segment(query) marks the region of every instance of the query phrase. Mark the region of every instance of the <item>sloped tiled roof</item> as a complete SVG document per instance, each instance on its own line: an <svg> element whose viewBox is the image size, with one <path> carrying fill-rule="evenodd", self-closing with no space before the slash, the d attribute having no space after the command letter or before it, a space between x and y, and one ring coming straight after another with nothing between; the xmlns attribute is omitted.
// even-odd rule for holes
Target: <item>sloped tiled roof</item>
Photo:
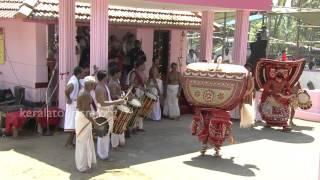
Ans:
<svg viewBox="0 0 320 180"><path fill-rule="evenodd" d="M6 18L6 19L10 18L14 18L14 16L19 9L21 4L22 4L23 0L0 0L0 18Z"/></svg>
<svg viewBox="0 0 320 180"><path fill-rule="evenodd" d="M127 25L161 26L183 28L199 28L201 23L201 18L195 15L194 13L186 11L161 10L140 8L136 8L117 6L109 6L109 20L110 24ZM33 7L33 11L31 13L26 19L31 21L35 20L53 21L57 21L58 17L58 4L59 0L38 0L38 3ZM0 18L14 18L14 14L18 11L24 0L0 0ZM76 18L77 22L89 22L90 18L90 3L76 2Z"/></svg>

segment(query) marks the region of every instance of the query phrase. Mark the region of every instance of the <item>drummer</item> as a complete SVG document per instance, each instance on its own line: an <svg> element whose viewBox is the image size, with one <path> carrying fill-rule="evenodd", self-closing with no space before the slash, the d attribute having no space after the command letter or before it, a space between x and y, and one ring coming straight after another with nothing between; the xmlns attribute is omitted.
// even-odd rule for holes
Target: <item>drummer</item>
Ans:
<svg viewBox="0 0 320 180"><path fill-rule="evenodd" d="M113 127L113 105L116 105L124 103L124 99L120 99L113 101L112 101L110 92L108 87L106 83L107 83L107 72L103 70L99 70L97 73L98 84L95 90L95 94L97 105L98 110L97 111L99 116L107 118L109 123L109 132L106 136L97 138L97 153L100 159L108 159L109 154L110 134L111 131Z"/></svg>
<svg viewBox="0 0 320 180"><path fill-rule="evenodd" d="M109 85L111 97L112 100L116 100L121 99L121 92L122 94L120 83L121 72L119 68L118 69L117 64L111 63L109 66L109 75L110 73ZM125 138L124 133L120 134L116 134L112 133L111 136L111 142L112 148L116 149L119 146L124 146L125 144Z"/></svg>
<svg viewBox="0 0 320 180"><path fill-rule="evenodd" d="M141 98L144 94L144 92L146 88L146 77L144 74L146 57L145 56L141 56L137 61L135 65L135 67L128 75L129 80L129 84L134 87L135 94L137 98ZM143 118L138 116L136 127L133 130L134 134L136 130L141 132L145 132L145 130L143 128Z"/></svg>
<svg viewBox="0 0 320 180"><path fill-rule="evenodd" d="M91 76L84 77L84 87L79 93L77 100L77 108L75 117L76 147L75 153L75 157L76 167L78 171L83 172L91 172L93 166L97 163L95 154L94 150L94 146L92 132L92 125L96 128L100 126L94 121L90 115L90 106L92 99L90 93L91 90L94 90L95 84L95 78Z"/></svg>

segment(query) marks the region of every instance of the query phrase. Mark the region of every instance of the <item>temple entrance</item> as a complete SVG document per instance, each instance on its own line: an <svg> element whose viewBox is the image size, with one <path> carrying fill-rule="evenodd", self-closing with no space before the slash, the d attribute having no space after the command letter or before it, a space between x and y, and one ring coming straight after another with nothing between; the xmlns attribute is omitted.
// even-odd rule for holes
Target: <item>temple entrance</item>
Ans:
<svg viewBox="0 0 320 180"><path fill-rule="evenodd" d="M167 74L168 70L169 60L170 53L169 51L170 35L170 31L168 30L155 30L154 33L154 41L153 56L157 56L160 57L160 72L163 78L165 78Z"/></svg>

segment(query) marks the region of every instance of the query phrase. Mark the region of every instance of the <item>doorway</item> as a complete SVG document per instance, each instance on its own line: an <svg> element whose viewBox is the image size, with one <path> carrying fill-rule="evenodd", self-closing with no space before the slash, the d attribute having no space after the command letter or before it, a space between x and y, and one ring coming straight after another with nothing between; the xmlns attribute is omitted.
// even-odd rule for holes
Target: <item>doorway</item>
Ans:
<svg viewBox="0 0 320 180"><path fill-rule="evenodd" d="M168 30L155 30L154 33L154 40L153 45L154 43L153 52L153 56L156 57L160 57L160 73L162 78L166 78L166 77L168 70L170 52L169 44L170 46L170 31Z"/></svg>

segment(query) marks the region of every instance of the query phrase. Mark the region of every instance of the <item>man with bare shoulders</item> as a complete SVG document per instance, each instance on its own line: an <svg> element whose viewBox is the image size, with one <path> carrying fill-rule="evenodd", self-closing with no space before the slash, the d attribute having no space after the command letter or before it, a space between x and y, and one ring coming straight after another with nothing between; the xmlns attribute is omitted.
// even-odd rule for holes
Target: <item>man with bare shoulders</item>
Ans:
<svg viewBox="0 0 320 180"><path fill-rule="evenodd" d="M141 98L144 94L144 92L146 88L145 86L146 82L146 78L144 74L146 57L144 55L142 58L141 56L137 62L136 61L135 68L128 74L129 84L129 85L134 87L135 95L137 98ZM143 128L143 118L139 116L135 117L139 119L136 120L136 127L133 127L133 128L134 133L136 128L137 130L137 131L143 132L145 131Z"/></svg>
<svg viewBox="0 0 320 180"><path fill-rule="evenodd" d="M81 90L77 99L77 108L75 116L75 121L76 143L75 158L76 166L77 170L81 172L89 172L92 170L92 166L97 163L96 158L93 139L92 130L92 126L97 127L99 126L92 118L90 115L91 111L91 107L92 99L90 93L91 90L94 90L96 84L95 82L95 78L91 76L87 76L84 80L84 88Z"/></svg>
<svg viewBox="0 0 320 180"><path fill-rule="evenodd" d="M159 57L154 57L152 66L149 71L149 78L147 83L149 88L153 94L159 97L161 97L162 93L162 83L161 76L159 71L159 67L160 61ZM158 101L154 103L150 116L151 119L155 121L160 121L161 119L161 111L160 102L160 98L158 98Z"/></svg>
<svg viewBox="0 0 320 180"><path fill-rule="evenodd" d="M65 145L67 147L74 147L73 140L74 140L75 124L76 104L78 95L81 88L80 80L82 77L83 73L83 69L80 67L78 67L74 68L73 74L69 80L65 91L66 101L66 109L64 123L64 131L70 134Z"/></svg>
<svg viewBox="0 0 320 180"><path fill-rule="evenodd" d="M111 97L112 100L116 100L121 99L122 92L121 88L120 83L121 72L117 65L112 63L109 67L109 73L110 77L108 87L109 85ZM119 148L117 147L119 146L124 146L125 144L125 137L124 133L120 134L111 133L111 144L113 149Z"/></svg>
<svg viewBox="0 0 320 180"><path fill-rule="evenodd" d="M97 138L97 153L100 159L108 159L109 155L110 134L113 128L113 105L115 105L123 103L124 101L123 99L119 99L114 101L112 101L111 95L109 89L107 85L107 72L103 70L98 70L97 75L98 83L95 90L95 96L97 104L97 112L99 116L99 117L103 117L107 118L109 125L109 132L106 136Z"/></svg>
<svg viewBox="0 0 320 180"><path fill-rule="evenodd" d="M179 98L181 94L181 76L180 72L177 71L177 65L176 63L172 63L171 66L171 71L168 73L167 78L167 83L166 81L167 86L165 92L165 97L164 112L163 112L165 116L167 116L171 119L178 119L180 116L179 102Z"/></svg>

